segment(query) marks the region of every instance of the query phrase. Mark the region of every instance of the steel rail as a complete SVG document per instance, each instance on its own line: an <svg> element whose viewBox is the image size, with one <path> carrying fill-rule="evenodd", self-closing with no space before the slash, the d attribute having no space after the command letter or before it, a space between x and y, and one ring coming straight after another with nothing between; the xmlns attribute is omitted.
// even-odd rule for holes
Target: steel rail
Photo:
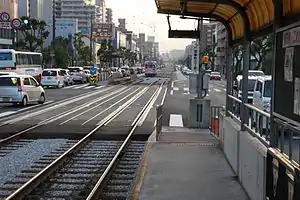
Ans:
<svg viewBox="0 0 300 200"><path fill-rule="evenodd" d="M56 159L37 174L20 187L9 196L5 199L8 200L20 200L22 199L36 188L39 184L45 180L54 172L66 162L71 155L78 151L81 147L88 143L91 138L93 135L95 133L109 121L122 113L128 106L128 105L122 106L124 105L122 105L100 122L101 123L92 130L85 136L75 144ZM155 82L150 83L148 86L144 88L146 89L139 92L140 95L134 95L137 97L129 100L131 104L148 90Z"/></svg>
<svg viewBox="0 0 300 200"><path fill-rule="evenodd" d="M135 122L130 131L128 135L113 158L101 176L92 190L86 199L87 200L94 200L99 199L99 196L102 191L101 191L104 187L106 180L108 180L108 176L109 176L119 160L119 158L122 154L122 153L129 143L131 138L131 137L138 126L139 123L149 106L151 106L151 103L153 100L158 94L164 84L164 81L151 97L142 110L137 116Z"/></svg>

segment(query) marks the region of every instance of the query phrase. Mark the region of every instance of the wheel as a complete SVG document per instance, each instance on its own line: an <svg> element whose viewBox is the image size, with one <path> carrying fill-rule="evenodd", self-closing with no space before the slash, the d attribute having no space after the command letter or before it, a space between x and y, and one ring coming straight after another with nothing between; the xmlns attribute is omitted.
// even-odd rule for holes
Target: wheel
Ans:
<svg viewBox="0 0 300 200"><path fill-rule="evenodd" d="M40 96L38 103L41 104L43 104L45 101L45 96L43 92Z"/></svg>
<svg viewBox="0 0 300 200"><path fill-rule="evenodd" d="M28 103L28 100L26 96L24 96L21 103L21 106L26 107Z"/></svg>

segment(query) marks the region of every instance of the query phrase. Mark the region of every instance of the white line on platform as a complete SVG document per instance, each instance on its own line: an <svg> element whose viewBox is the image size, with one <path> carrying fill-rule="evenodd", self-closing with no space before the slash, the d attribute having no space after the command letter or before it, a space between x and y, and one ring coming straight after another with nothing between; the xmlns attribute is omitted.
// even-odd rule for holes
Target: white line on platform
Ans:
<svg viewBox="0 0 300 200"><path fill-rule="evenodd" d="M177 87L173 87L174 92L175 91L179 91L179 88Z"/></svg>
<svg viewBox="0 0 300 200"><path fill-rule="evenodd" d="M189 91L189 88L183 88L184 91Z"/></svg>
<svg viewBox="0 0 300 200"><path fill-rule="evenodd" d="M221 92L221 90L216 88L215 87L214 91L219 92Z"/></svg>
<svg viewBox="0 0 300 200"><path fill-rule="evenodd" d="M7 112L0 113L0 117L4 117L10 115L11 115L18 112L19 111L5 111Z"/></svg>
<svg viewBox="0 0 300 200"><path fill-rule="evenodd" d="M172 94L174 93L172 89L170 92L170 95L174 95Z"/></svg>
<svg viewBox="0 0 300 200"><path fill-rule="evenodd" d="M169 126L172 127L183 127L182 115L180 114L170 114Z"/></svg>

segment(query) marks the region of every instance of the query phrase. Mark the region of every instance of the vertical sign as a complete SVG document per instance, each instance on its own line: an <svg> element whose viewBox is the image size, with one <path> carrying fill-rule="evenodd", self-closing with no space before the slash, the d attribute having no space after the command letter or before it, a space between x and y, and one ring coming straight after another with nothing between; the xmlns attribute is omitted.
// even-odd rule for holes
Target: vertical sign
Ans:
<svg viewBox="0 0 300 200"><path fill-rule="evenodd" d="M289 47L285 49L285 53L284 68L284 80L288 82L292 82L293 80L293 71L294 55L294 47Z"/></svg>

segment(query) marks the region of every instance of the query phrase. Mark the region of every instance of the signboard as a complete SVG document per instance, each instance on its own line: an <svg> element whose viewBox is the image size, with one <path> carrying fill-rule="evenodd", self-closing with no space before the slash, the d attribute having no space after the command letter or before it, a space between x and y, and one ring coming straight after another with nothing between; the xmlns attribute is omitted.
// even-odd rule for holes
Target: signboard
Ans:
<svg viewBox="0 0 300 200"><path fill-rule="evenodd" d="M96 76L91 75L89 78L89 83L91 84L95 84L97 80Z"/></svg>
<svg viewBox="0 0 300 200"><path fill-rule="evenodd" d="M0 14L0 28L5 28L20 29L22 25L22 21L18 18L12 19L10 22L10 15L8 13L4 12L3 12L1 13Z"/></svg>
<svg viewBox="0 0 300 200"><path fill-rule="evenodd" d="M297 28L294 28L284 31L283 34L282 49L283 48L294 46L299 46L300 44L300 27L295 27Z"/></svg>
<svg viewBox="0 0 300 200"><path fill-rule="evenodd" d="M91 70L90 71L91 75L93 75L97 74L97 68L93 67L89 69Z"/></svg>
<svg viewBox="0 0 300 200"><path fill-rule="evenodd" d="M99 24L94 24L93 27L93 37L96 38L107 38L112 39L114 36L114 25L111 23L97 23Z"/></svg>

